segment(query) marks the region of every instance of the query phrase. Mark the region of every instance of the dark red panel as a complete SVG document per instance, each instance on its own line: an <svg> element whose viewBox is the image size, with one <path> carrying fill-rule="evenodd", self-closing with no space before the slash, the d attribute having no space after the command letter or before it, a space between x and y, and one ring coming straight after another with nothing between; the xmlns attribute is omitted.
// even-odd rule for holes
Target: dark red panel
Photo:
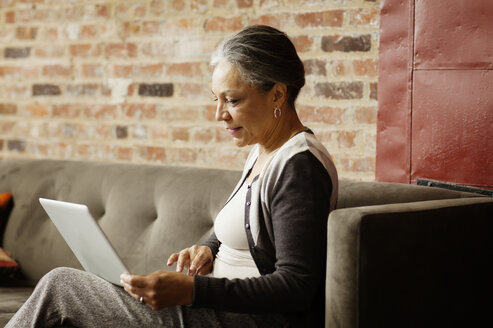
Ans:
<svg viewBox="0 0 493 328"><path fill-rule="evenodd" d="M416 69L453 68L493 69L493 0L430 0L428 1L416 1L415 8L415 52L414 65Z"/></svg>
<svg viewBox="0 0 493 328"><path fill-rule="evenodd" d="M429 71L415 71L414 77L412 136L412 180L419 178L429 178L472 186L489 187L493 186L493 70L431 70Z"/></svg>
<svg viewBox="0 0 493 328"><path fill-rule="evenodd" d="M381 0L381 16L378 94L378 102L379 106L377 130L376 180L409 183L410 179L410 126L411 98L410 94L412 77L412 68L408 63L412 61L413 23L412 12L413 1L403 1Z"/></svg>

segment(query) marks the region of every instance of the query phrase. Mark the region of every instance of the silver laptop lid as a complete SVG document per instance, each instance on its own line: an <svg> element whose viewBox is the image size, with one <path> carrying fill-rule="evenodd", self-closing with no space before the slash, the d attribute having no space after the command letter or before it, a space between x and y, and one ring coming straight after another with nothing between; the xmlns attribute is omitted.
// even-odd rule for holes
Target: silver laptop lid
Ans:
<svg viewBox="0 0 493 328"><path fill-rule="evenodd" d="M128 271L124 264L100 227L90 213L86 205L77 204L41 198L40 197L39 201L46 212L85 270L94 274L114 284L121 286L120 279L120 274Z"/></svg>

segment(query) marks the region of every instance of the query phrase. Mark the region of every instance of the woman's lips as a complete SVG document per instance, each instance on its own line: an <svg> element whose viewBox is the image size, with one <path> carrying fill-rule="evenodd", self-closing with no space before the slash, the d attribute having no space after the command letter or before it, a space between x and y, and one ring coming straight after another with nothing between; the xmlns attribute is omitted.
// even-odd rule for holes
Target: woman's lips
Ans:
<svg viewBox="0 0 493 328"><path fill-rule="evenodd" d="M236 128L227 128L228 132L232 135L236 134L241 128L242 127L238 127Z"/></svg>

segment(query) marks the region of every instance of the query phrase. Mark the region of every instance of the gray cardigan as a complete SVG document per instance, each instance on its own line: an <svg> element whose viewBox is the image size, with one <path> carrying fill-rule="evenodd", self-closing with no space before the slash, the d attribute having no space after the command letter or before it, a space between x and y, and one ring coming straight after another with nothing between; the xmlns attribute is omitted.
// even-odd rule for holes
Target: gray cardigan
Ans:
<svg viewBox="0 0 493 328"><path fill-rule="evenodd" d="M257 178L260 180L249 188L245 205L245 229L252 256L261 274L260 278L232 279L194 276L194 306L210 307L218 310L248 313L285 313L300 323L318 325L319 321L323 322L326 236L326 225L329 212L335 207L337 199L337 172L328 152L309 130L294 136L279 149ZM242 177L230 197L236 193L253 167L258 155L258 148L254 146L246 162ZM210 247L215 257L220 244L214 234L203 244Z"/></svg>

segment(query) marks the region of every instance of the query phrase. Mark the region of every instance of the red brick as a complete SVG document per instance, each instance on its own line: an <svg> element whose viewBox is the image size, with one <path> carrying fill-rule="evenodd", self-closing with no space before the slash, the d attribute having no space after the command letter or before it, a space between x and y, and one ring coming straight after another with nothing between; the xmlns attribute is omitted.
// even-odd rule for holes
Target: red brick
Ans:
<svg viewBox="0 0 493 328"><path fill-rule="evenodd" d="M150 35L159 35L160 33L160 24L162 24L158 21L146 21L142 23L142 30L143 34Z"/></svg>
<svg viewBox="0 0 493 328"><path fill-rule="evenodd" d="M6 18L5 19L7 23L12 24L16 22L16 15L15 11L7 11L5 15Z"/></svg>
<svg viewBox="0 0 493 328"><path fill-rule="evenodd" d="M228 2L228 0L214 0L213 3L213 7L216 8L223 8L227 6Z"/></svg>
<svg viewBox="0 0 493 328"><path fill-rule="evenodd" d="M3 97L8 98L27 98L31 96L31 88L23 83L22 85L16 84L11 84L3 85ZM1 90L2 86L0 86L0 94L2 94Z"/></svg>
<svg viewBox="0 0 493 328"><path fill-rule="evenodd" d="M98 36L98 26L94 24L89 24L91 25L85 25L81 27L81 29L80 36L83 38L93 38L97 36Z"/></svg>
<svg viewBox="0 0 493 328"><path fill-rule="evenodd" d="M56 77L70 77L72 74L72 70L70 66L54 65L48 65L43 67L43 76Z"/></svg>
<svg viewBox="0 0 493 328"><path fill-rule="evenodd" d="M162 29L164 32L165 30L167 34L172 33L179 33L181 34L192 30L194 26L194 19L192 18L182 18L184 19L170 20L166 21Z"/></svg>
<svg viewBox="0 0 493 328"><path fill-rule="evenodd" d="M57 104L53 105L53 116L56 117L63 117L72 118L79 117L81 110L80 106L77 104Z"/></svg>
<svg viewBox="0 0 493 328"><path fill-rule="evenodd" d="M107 56L111 58L112 57L120 58L135 57L137 56L137 45L133 43L125 43L121 44L111 44L107 45L105 51Z"/></svg>
<svg viewBox="0 0 493 328"><path fill-rule="evenodd" d="M151 137L154 140L167 140L169 136L168 129L164 124L159 124L161 125L150 126L149 129Z"/></svg>
<svg viewBox="0 0 493 328"><path fill-rule="evenodd" d="M341 169L344 171L357 172L374 172L375 170L375 159L372 157L365 157L363 158L342 158L340 161L341 165Z"/></svg>
<svg viewBox="0 0 493 328"><path fill-rule="evenodd" d="M308 59L310 60L306 60L303 62L305 70L305 74L308 75L319 75L324 76L327 74L326 67L326 63L324 60L316 59Z"/></svg>
<svg viewBox="0 0 493 328"><path fill-rule="evenodd" d="M303 106L298 106L298 112L302 121L313 122L318 123L320 122L332 125L337 125L342 123L343 119L344 110L341 108L337 108L322 106L323 107Z"/></svg>
<svg viewBox="0 0 493 328"><path fill-rule="evenodd" d="M353 63L354 73L359 76L362 76L377 77L378 71L378 64L376 60L372 59L367 59L363 60L357 60L353 61Z"/></svg>
<svg viewBox="0 0 493 328"><path fill-rule="evenodd" d="M179 75L186 76L190 77L199 76L202 74L201 69L201 63L178 63L174 64L170 64L167 66L166 73L170 75Z"/></svg>
<svg viewBox="0 0 493 328"><path fill-rule="evenodd" d="M47 116L50 114L50 110L49 105L37 104L28 104L26 107L27 113L30 115L28 116L38 117L42 117Z"/></svg>
<svg viewBox="0 0 493 328"><path fill-rule="evenodd" d="M102 120L100 119L109 120L115 120L119 118L119 108L114 105L104 105L90 104L92 105L87 105L83 107L84 116L88 118L93 119Z"/></svg>
<svg viewBox="0 0 493 328"><path fill-rule="evenodd" d="M29 57L31 51L31 47L21 47L19 48L15 47L6 47L4 50L4 57L7 58L25 58Z"/></svg>
<svg viewBox="0 0 493 328"><path fill-rule="evenodd" d="M133 14L134 18L141 18L145 16L147 11L146 9L146 5L144 4L136 4L133 10Z"/></svg>
<svg viewBox="0 0 493 328"><path fill-rule="evenodd" d="M189 108L183 106L179 106L181 107L165 108L160 111L159 119L166 121L195 121L201 115L197 109Z"/></svg>
<svg viewBox="0 0 493 328"><path fill-rule="evenodd" d="M13 133L14 130L18 130L16 128L16 122L10 121L12 122L6 121L2 119L1 121L0 119L0 132L3 134L9 134Z"/></svg>
<svg viewBox="0 0 493 328"><path fill-rule="evenodd" d="M370 83L370 99L375 100L377 100L378 92L378 84L377 82L374 82Z"/></svg>
<svg viewBox="0 0 493 328"><path fill-rule="evenodd" d="M267 25L283 30L288 26L291 24L291 15L289 14L278 14L272 15L268 14L270 15L263 15L257 18L255 18L251 19L251 24L254 25L258 24L259 25Z"/></svg>
<svg viewBox="0 0 493 328"><path fill-rule="evenodd" d="M181 96L188 99L209 99L207 98L210 94L210 89L206 88L205 86L201 84L189 83L183 83L185 84L180 84L180 96Z"/></svg>
<svg viewBox="0 0 493 328"><path fill-rule="evenodd" d="M355 140L357 135L357 131L340 131L338 137L338 141L340 149L346 149L351 148L355 146L356 142Z"/></svg>
<svg viewBox="0 0 493 328"><path fill-rule="evenodd" d="M35 96L49 96L60 95L61 93L60 87L58 85L50 84L33 84L32 87L32 95Z"/></svg>
<svg viewBox="0 0 493 328"><path fill-rule="evenodd" d="M41 21L45 20L46 16L46 11L35 7L33 8L25 9L21 9L17 10L15 18L17 22L32 23L36 21Z"/></svg>
<svg viewBox="0 0 493 328"><path fill-rule="evenodd" d="M352 70L350 66L343 60L335 60L330 62L331 70L333 75L336 76L343 76L350 75Z"/></svg>
<svg viewBox="0 0 493 328"><path fill-rule="evenodd" d="M379 19L379 8L361 8L357 9L349 10L349 24L352 26L365 26L378 27Z"/></svg>
<svg viewBox="0 0 493 328"><path fill-rule="evenodd" d="M364 35L356 36L340 36L336 35L332 36L326 36L322 37L322 50L326 52L340 51L345 52L367 52L371 50L371 36L368 34Z"/></svg>
<svg viewBox="0 0 493 328"><path fill-rule="evenodd" d="M153 64L143 65L139 66L139 72L138 76L145 77L158 77L162 76L163 70L163 64L161 63L156 63L158 64Z"/></svg>
<svg viewBox="0 0 493 328"><path fill-rule="evenodd" d="M186 2L182 0L169 0L169 8L174 11L181 11L185 9L185 6ZM202 2L204 1L199 1Z"/></svg>
<svg viewBox="0 0 493 328"><path fill-rule="evenodd" d="M129 118L138 119L144 118L145 119L151 119L156 117L156 105L154 104L125 104L123 108L124 115Z"/></svg>
<svg viewBox="0 0 493 328"><path fill-rule="evenodd" d="M251 8L253 5L253 0L236 0L238 8Z"/></svg>
<svg viewBox="0 0 493 328"><path fill-rule="evenodd" d="M152 0L150 4L150 8L149 12L154 16L159 16L165 12L166 5L166 1L168 0Z"/></svg>
<svg viewBox="0 0 493 328"><path fill-rule="evenodd" d="M122 160L124 160L128 161L132 159L133 151L134 150L130 147L125 147L121 146L116 148L116 155L117 159Z"/></svg>
<svg viewBox="0 0 493 328"><path fill-rule="evenodd" d="M165 163L166 161L166 151L164 147L148 146L139 146L138 148L139 158L149 162L158 162Z"/></svg>
<svg viewBox="0 0 493 328"><path fill-rule="evenodd" d="M260 0L259 5L259 7L263 9L263 10L275 8L280 6L281 5L280 0ZM321 0L317 0L319 1Z"/></svg>
<svg viewBox="0 0 493 328"><path fill-rule="evenodd" d="M217 142L230 142L232 141L232 137L231 136L224 127L218 127L217 129L216 127L216 132L215 137Z"/></svg>
<svg viewBox="0 0 493 328"><path fill-rule="evenodd" d="M198 155L197 150L188 148L171 148L168 153L169 155L169 160L173 163L194 163L197 161Z"/></svg>
<svg viewBox="0 0 493 328"><path fill-rule="evenodd" d="M1 103L0 104L0 115L9 115L16 114L17 110L17 106L15 104Z"/></svg>
<svg viewBox="0 0 493 328"><path fill-rule="evenodd" d="M176 127L174 128L173 128L171 133L172 141L188 141L190 137L190 133L188 128L180 128Z"/></svg>
<svg viewBox="0 0 493 328"><path fill-rule="evenodd" d="M91 83L86 83L88 84L84 84L68 85L66 87L66 95L75 97L82 96L96 96L99 90L99 86L97 84Z"/></svg>
<svg viewBox="0 0 493 328"><path fill-rule="evenodd" d="M317 83L315 86L315 92L316 96L322 96L331 99L358 99L362 98L363 94L363 82L324 82L322 83Z"/></svg>
<svg viewBox="0 0 493 328"><path fill-rule="evenodd" d="M296 50L299 52L306 52L312 50L314 42L313 38L309 36L305 35L301 36L291 37L291 40L295 46Z"/></svg>
<svg viewBox="0 0 493 328"><path fill-rule="evenodd" d="M190 6L192 11L198 13L205 13L207 10L207 0L190 0ZM172 0L172 3L177 1ZM181 2L183 2L182 0Z"/></svg>
<svg viewBox="0 0 493 328"><path fill-rule="evenodd" d="M85 77L99 77L103 76L104 69L102 65L100 64L83 64L82 67L82 76Z"/></svg>
<svg viewBox="0 0 493 328"><path fill-rule="evenodd" d="M99 45L95 44L72 44L74 45L70 45L69 50L70 50L70 54L75 57L90 57L99 56L101 53L101 49Z"/></svg>
<svg viewBox="0 0 493 328"><path fill-rule="evenodd" d="M363 107L355 110L355 122L358 124L376 124L377 122L377 108L375 107Z"/></svg>
<svg viewBox="0 0 493 328"><path fill-rule="evenodd" d="M7 147L9 151L22 152L22 153L25 152L26 148L26 141L24 140L8 140L7 143Z"/></svg>
<svg viewBox="0 0 493 328"><path fill-rule="evenodd" d="M298 26L302 28L325 27L342 27L343 22L344 10L332 10L330 11L318 12L299 14L296 16L295 20Z"/></svg>
<svg viewBox="0 0 493 328"><path fill-rule="evenodd" d="M200 128L193 131L193 141L206 143L210 142L214 139L215 133L215 128L214 130L209 128Z"/></svg>
<svg viewBox="0 0 493 328"><path fill-rule="evenodd" d="M140 22L136 22L132 21L133 22L124 22L122 25L122 36L125 38L140 35L142 31L142 27Z"/></svg>
<svg viewBox="0 0 493 328"><path fill-rule="evenodd" d="M114 67L114 71L113 75L114 77L123 78L127 78L133 76L133 66L131 65L115 65Z"/></svg>
<svg viewBox="0 0 493 328"><path fill-rule="evenodd" d="M226 18L222 17L213 17L207 20L205 26L206 32L216 31L227 32L231 32L239 30L243 28L242 16L237 16L235 17Z"/></svg>
<svg viewBox="0 0 493 328"><path fill-rule="evenodd" d="M212 106L206 106L204 109L204 115L206 119L206 120L211 121L216 121L216 120L215 116L217 107L214 105L210 105Z"/></svg>
<svg viewBox="0 0 493 328"><path fill-rule="evenodd" d="M141 50L143 55L150 57L157 57L161 59L174 56L176 50L175 49L176 46L174 42L170 40L163 40L165 41L147 42L141 44Z"/></svg>
<svg viewBox="0 0 493 328"><path fill-rule="evenodd" d="M43 58L55 58L64 56L65 52L65 46L61 45L44 45L41 47L37 47L35 50L35 56ZM79 49L75 50L74 48L75 54L74 52L73 54L71 50L71 55L74 56L78 55L79 51L83 51Z"/></svg>
<svg viewBox="0 0 493 328"><path fill-rule="evenodd" d="M38 28L36 27L28 27L20 26L22 27L17 27L16 32L16 37L21 40L32 40L36 39Z"/></svg>

